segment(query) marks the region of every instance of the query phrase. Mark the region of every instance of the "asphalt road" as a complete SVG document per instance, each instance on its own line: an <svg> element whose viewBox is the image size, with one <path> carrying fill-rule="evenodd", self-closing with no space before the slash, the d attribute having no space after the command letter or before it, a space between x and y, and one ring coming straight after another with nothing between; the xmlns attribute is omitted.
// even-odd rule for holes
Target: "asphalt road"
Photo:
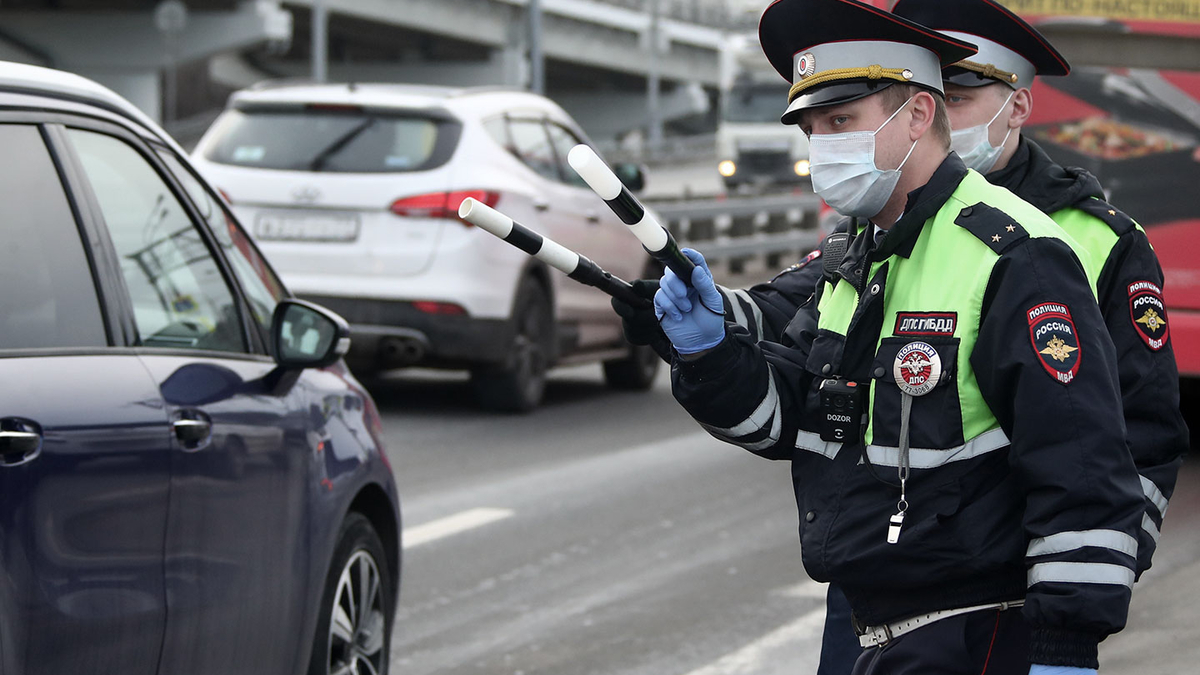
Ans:
<svg viewBox="0 0 1200 675"><path fill-rule="evenodd" d="M651 393L620 393L605 389L598 366L556 372L543 407L527 417L484 414L472 406L465 380L438 375L392 379L372 388L382 413L402 499L406 543L400 607L393 644L392 672L407 675L800 675L814 673L823 618L824 587L807 579L799 560L797 520L787 464L769 462L708 438L672 400L664 373ZM1200 465L1186 464L1179 491L1172 501L1156 565L1136 587L1129 628L1102 645L1101 660L1105 675L1193 672L1200 655L1196 626L1200 617Z"/></svg>

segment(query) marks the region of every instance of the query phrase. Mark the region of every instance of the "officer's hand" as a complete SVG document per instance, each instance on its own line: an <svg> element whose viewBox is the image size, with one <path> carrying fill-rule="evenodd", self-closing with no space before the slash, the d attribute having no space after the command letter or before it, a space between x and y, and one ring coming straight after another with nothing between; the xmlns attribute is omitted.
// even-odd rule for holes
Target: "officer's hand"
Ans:
<svg viewBox="0 0 1200 675"><path fill-rule="evenodd" d="M1051 666L1036 664L1032 664L1029 675L1098 675L1095 669L1079 667L1055 666Z"/></svg>
<svg viewBox="0 0 1200 675"><path fill-rule="evenodd" d="M690 288L668 268L660 281L660 288L654 297L655 313L665 333L680 354L692 354L716 347L725 337L724 305L720 294L717 290L710 271L702 255L693 249L685 248L682 252L695 263Z"/></svg>
<svg viewBox="0 0 1200 675"><path fill-rule="evenodd" d="M670 362L671 346L657 319L653 305L653 298L659 287L659 279L642 279L632 282L632 289L636 295L650 301L646 306L634 306L615 297L611 299L611 304L615 312L622 317L622 327L625 338L630 344L650 346L661 357Z"/></svg>

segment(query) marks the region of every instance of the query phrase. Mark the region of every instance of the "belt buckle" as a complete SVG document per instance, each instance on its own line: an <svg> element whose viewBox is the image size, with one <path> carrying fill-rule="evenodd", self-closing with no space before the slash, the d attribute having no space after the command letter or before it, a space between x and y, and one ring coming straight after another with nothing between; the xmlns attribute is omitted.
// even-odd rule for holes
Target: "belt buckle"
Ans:
<svg viewBox="0 0 1200 675"><path fill-rule="evenodd" d="M873 630L877 640L877 645L881 647L886 645L894 639L891 630L890 625L885 624ZM880 639L880 634L882 631L882 639Z"/></svg>
<svg viewBox="0 0 1200 675"><path fill-rule="evenodd" d="M864 627L864 630L860 636L860 643L863 648L883 647L890 643L894 638L889 625L885 624L877 627Z"/></svg>

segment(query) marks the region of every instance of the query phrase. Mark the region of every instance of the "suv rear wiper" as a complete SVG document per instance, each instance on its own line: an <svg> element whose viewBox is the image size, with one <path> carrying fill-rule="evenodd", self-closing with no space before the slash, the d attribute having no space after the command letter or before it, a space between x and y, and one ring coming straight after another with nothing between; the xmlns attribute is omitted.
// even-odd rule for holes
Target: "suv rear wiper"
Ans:
<svg viewBox="0 0 1200 675"><path fill-rule="evenodd" d="M319 171L327 160L341 150L358 136L376 123L377 118L371 117L361 122L339 137L315 155L308 165L309 171Z"/></svg>

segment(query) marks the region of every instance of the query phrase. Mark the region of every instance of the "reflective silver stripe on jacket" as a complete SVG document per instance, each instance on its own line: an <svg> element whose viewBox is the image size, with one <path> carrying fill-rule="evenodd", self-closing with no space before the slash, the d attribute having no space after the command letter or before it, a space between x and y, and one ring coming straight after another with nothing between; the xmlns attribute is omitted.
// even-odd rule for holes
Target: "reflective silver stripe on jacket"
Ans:
<svg viewBox="0 0 1200 675"><path fill-rule="evenodd" d="M760 450L770 447L778 442L782 426L781 405L776 384L774 368L768 364L768 390L763 399L748 418L731 428L724 428L706 424L701 424L709 433L724 441L730 442L751 450ZM754 442L739 442L738 439L763 430L770 423L771 429L767 438Z"/></svg>
<svg viewBox="0 0 1200 675"><path fill-rule="evenodd" d="M1157 543L1160 536L1160 531L1158 527L1150 517L1149 515L1144 513L1143 516L1141 526L1150 536L1155 543Z"/></svg>
<svg viewBox="0 0 1200 675"><path fill-rule="evenodd" d="M983 433L959 446L943 449L910 448L910 467L914 469L929 469L939 467L951 462L971 459L1008 446L1010 441L1002 429L997 428ZM886 446L869 445L867 449L867 456L872 464L878 466L899 467L899 448Z"/></svg>
<svg viewBox="0 0 1200 675"><path fill-rule="evenodd" d="M1092 530L1063 532L1041 538L1033 539L1028 546L1027 555L1034 556L1061 553L1087 547L1096 547L1105 548L1123 553L1136 559L1138 547L1136 538L1115 530L1096 529Z"/></svg>
<svg viewBox="0 0 1200 675"><path fill-rule="evenodd" d="M1139 475L1143 491L1145 495L1155 506L1158 510L1161 517L1165 517L1169 502L1158 487L1151 480L1144 476Z"/></svg>
<svg viewBox="0 0 1200 675"><path fill-rule="evenodd" d="M797 432L797 436L795 447L822 455L831 459L835 458L842 445L841 443L832 442L828 442L821 439L819 434L802 430Z"/></svg>
<svg viewBox="0 0 1200 675"><path fill-rule="evenodd" d="M1064 562L1047 562L1033 565L1028 572L1027 581L1029 586L1044 582L1082 583L1121 585L1132 588L1135 576L1134 570L1121 565L1102 563Z"/></svg>
<svg viewBox="0 0 1200 675"><path fill-rule="evenodd" d="M733 320L736 324L748 328L752 333L752 337L756 340L763 340L763 319L761 310L745 290L732 290L719 285L717 289L721 292L733 313ZM751 309L753 316L753 323L748 319L742 304L739 300L744 301Z"/></svg>

